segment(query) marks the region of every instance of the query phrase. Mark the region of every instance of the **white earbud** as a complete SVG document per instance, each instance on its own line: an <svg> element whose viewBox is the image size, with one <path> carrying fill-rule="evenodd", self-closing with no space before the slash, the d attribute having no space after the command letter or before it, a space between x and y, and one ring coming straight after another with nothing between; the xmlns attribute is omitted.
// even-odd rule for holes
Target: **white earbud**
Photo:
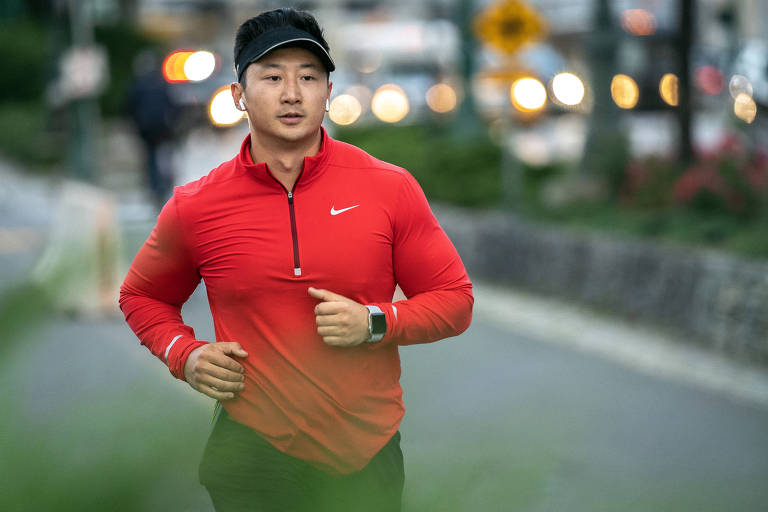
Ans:
<svg viewBox="0 0 768 512"><path fill-rule="evenodd" d="M330 107L330 103L329 99L326 99L325 110L327 112L329 112Z"/></svg>
<svg viewBox="0 0 768 512"><path fill-rule="evenodd" d="M243 98L240 98L239 103L240 110L245 111L246 109L245 103Z"/></svg>

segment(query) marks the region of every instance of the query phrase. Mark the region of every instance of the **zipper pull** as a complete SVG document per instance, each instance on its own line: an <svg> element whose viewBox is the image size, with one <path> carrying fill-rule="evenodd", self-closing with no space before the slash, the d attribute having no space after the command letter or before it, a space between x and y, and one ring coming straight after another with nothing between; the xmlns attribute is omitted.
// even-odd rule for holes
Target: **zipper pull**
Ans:
<svg viewBox="0 0 768 512"><path fill-rule="evenodd" d="M289 191L288 193L288 197L289 203L292 203L293 201L293 195L292 191Z"/></svg>

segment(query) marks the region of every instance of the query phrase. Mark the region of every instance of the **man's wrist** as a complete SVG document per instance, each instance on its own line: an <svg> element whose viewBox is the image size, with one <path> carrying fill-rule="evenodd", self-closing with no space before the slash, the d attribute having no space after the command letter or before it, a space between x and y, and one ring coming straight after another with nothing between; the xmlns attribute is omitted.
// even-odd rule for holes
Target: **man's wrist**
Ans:
<svg viewBox="0 0 768 512"><path fill-rule="evenodd" d="M368 334L364 342L369 343L376 343L380 341L386 333L387 327L385 314L378 306L372 305L364 305L368 310Z"/></svg>

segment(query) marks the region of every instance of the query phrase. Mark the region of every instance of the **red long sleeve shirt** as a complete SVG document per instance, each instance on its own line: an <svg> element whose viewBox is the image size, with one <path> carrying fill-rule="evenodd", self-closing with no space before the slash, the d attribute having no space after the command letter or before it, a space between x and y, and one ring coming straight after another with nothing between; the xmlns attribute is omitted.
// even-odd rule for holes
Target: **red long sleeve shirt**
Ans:
<svg viewBox="0 0 768 512"><path fill-rule="evenodd" d="M254 429L279 450L341 474L361 469L398 429L403 413L398 345L425 343L462 333L470 324L473 299L470 280L456 251L434 217L417 182L407 171L376 159L356 147L332 139L324 132L319 154L305 158L303 169L292 191L286 191L264 164L251 162L249 134L237 156L196 181L178 188L158 217L155 228L134 259L121 290L120 305L131 328L150 351L168 365L172 374L182 380L188 353L202 344L181 318L181 307L203 278L205 282L217 341L237 341L249 354L245 361L245 389L234 399L222 403L233 419ZM330 290L364 304L378 305L386 314L387 333L380 343L341 348L326 345L316 331L314 307L318 302L306 293L309 286ZM391 303L396 284L400 285L408 300Z"/></svg>

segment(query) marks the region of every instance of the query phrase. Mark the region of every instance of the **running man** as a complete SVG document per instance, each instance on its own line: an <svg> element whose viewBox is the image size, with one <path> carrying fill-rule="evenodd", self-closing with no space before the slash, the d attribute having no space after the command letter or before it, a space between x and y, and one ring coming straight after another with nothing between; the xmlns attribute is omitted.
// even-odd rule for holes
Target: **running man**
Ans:
<svg viewBox="0 0 768 512"><path fill-rule="evenodd" d="M237 31L234 52L237 80L230 87L235 104L248 114L250 128L238 154L197 181L178 187L159 215L154 230L136 256L121 289L120 304L127 321L142 343L169 367L171 374L223 405L203 455L199 474L217 510L334 511L400 511L404 475L399 428L404 413L398 347L431 342L461 333L470 325L473 301L472 286L456 250L435 219L417 182L406 170L378 160L358 148L332 139L321 126L331 95L330 73L336 69L320 27L310 13L280 8L245 21ZM203 279L205 283L216 332L215 343L199 340L181 318L181 307ZM398 283L408 300L392 302Z"/></svg>

